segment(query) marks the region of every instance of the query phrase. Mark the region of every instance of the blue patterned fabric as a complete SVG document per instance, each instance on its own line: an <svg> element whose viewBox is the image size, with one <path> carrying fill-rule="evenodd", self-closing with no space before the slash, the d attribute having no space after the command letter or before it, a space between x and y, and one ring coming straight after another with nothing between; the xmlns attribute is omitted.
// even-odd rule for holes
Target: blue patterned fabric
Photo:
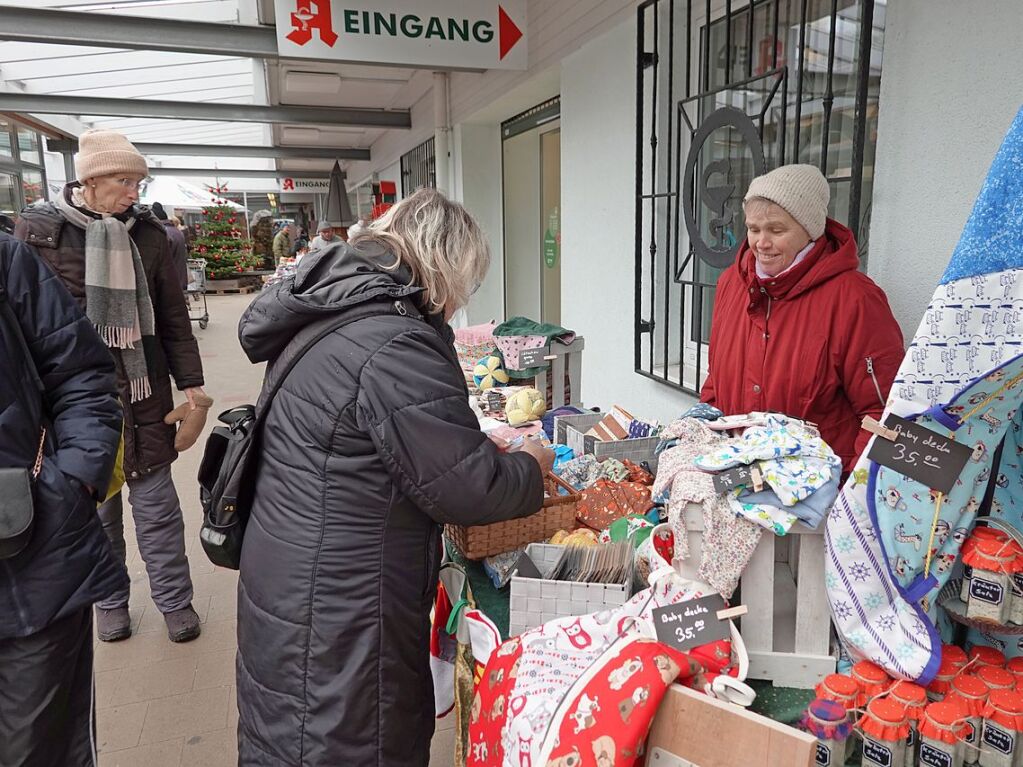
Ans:
<svg viewBox="0 0 1023 767"><path fill-rule="evenodd" d="M988 175L942 280L941 284L964 278L996 272L1023 268L1023 109L1021 109L1010 128L1002 145L993 162Z"/></svg>
<svg viewBox="0 0 1023 767"><path fill-rule="evenodd" d="M1023 529L1023 491L1021 438L1023 398L1023 110L998 153L943 280L935 292L895 380L884 412L900 415L971 446L974 454L941 507L934 535L932 567L927 579L924 573L936 505L930 489L861 456L826 521L825 583L836 629L851 659L870 658L894 676L927 684L938 670L942 641L950 638L952 625L934 598L952 574L962 543L974 522L992 472L992 457L1004 436L1005 442L991 513ZM970 641L1005 648L1016 640L983 632L971 632Z"/></svg>

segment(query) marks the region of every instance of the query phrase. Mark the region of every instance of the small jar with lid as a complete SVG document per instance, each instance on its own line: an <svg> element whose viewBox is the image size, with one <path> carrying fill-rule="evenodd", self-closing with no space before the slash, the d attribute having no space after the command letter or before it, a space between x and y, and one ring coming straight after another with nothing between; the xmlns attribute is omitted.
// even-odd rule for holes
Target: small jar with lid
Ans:
<svg viewBox="0 0 1023 767"><path fill-rule="evenodd" d="M860 684L850 676L834 673L825 677L816 687L814 691L817 698L838 702L848 711L857 707L861 690Z"/></svg>
<svg viewBox="0 0 1023 767"><path fill-rule="evenodd" d="M888 697L879 697L871 700L858 724L863 739L862 758L862 767L894 767L905 764L906 741L909 731L906 708Z"/></svg>
<svg viewBox="0 0 1023 767"><path fill-rule="evenodd" d="M906 708L909 731L906 743L905 767L916 767L919 737L918 724L928 703L926 690L918 684L903 680L895 683L889 690L889 697Z"/></svg>
<svg viewBox="0 0 1023 767"><path fill-rule="evenodd" d="M991 666L983 666L977 670L975 675L983 681L992 690L1015 690L1016 680L1012 673L1004 668Z"/></svg>
<svg viewBox="0 0 1023 767"><path fill-rule="evenodd" d="M968 664L969 660L967 653L962 647L952 644L946 644L942 646L942 652L941 659L947 658L961 670Z"/></svg>
<svg viewBox="0 0 1023 767"><path fill-rule="evenodd" d="M977 673L980 667L987 666L1004 667L1007 662L1004 653L997 649L986 645L974 645L969 651L967 655L970 667L970 673Z"/></svg>
<svg viewBox="0 0 1023 767"><path fill-rule="evenodd" d="M816 698L808 707L803 719L803 728L817 739L815 763L816 767L843 767L850 751L852 726L848 712L842 704L836 701Z"/></svg>
<svg viewBox="0 0 1023 767"><path fill-rule="evenodd" d="M922 767L963 767L963 752L962 741L966 732L963 722L963 711L954 701L949 701L930 703L924 711L924 715L920 722L920 740L918 764Z"/></svg>
<svg viewBox="0 0 1023 767"><path fill-rule="evenodd" d="M859 708L864 708L870 700L886 691L891 685L893 680L882 667L870 660L863 660L854 664L850 672L851 677L859 684L860 690L857 704Z"/></svg>
<svg viewBox="0 0 1023 767"><path fill-rule="evenodd" d="M940 663L939 668L931 682L926 689L928 698L933 702L942 701L951 690L951 684L954 678L960 673L962 669L954 658L943 656Z"/></svg>
<svg viewBox="0 0 1023 767"><path fill-rule="evenodd" d="M1003 531L990 527L979 526L975 528L962 545L960 551L964 564L963 577L960 592L961 601L967 604L969 597L969 591L972 578L972 567L966 563L967 555L981 540L992 540L1005 543L1010 540L1009 536Z"/></svg>
<svg viewBox="0 0 1023 767"><path fill-rule="evenodd" d="M1008 660L1006 664L1006 670L1013 674L1016 680L1016 687L1018 691L1023 683L1023 657L1017 657Z"/></svg>
<svg viewBox="0 0 1023 767"><path fill-rule="evenodd" d="M959 676L952 682L952 689L947 699L960 706L966 721L967 731L964 738L963 765L976 765L980 757L979 742L982 726L984 712L990 688L979 676L969 674Z"/></svg>
<svg viewBox="0 0 1023 767"><path fill-rule="evenodd" d="M990 540L981 540L963 556L963 562L972 568L966 612L966 618L985 621L1001 625L1007 624L1010 613L1012 600L1011 577L1018 569L1023 568L1023 562L1017 555L1011 542L1001 542Z"/></svg>
<svg viewBox="0 0 1023 767"><path fill-rule="evenodd" d="M1010 690L992 690L984 711L984 720L981 741L981 750L979 764L983 767L1019 767L1023 752L1019 744L1020 735L1023 730L1023 694Z"/></svg>

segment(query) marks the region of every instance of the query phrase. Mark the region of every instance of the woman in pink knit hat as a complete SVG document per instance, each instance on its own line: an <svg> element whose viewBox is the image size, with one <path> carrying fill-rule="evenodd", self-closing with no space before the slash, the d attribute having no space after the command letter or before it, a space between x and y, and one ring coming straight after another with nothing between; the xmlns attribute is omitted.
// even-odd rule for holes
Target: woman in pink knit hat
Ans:
<svg viewBox="0 0 1023 767"><path fill-rule="evenodd" d="M200 621L191 605L193 593L185 547L182 513L170 468L177 456L175 425L164 420L175 407L170 376L194 409L204 412L212 403L204 393L202 365L178 277L175 272L164 227L149 209L138 205L140 183L149 175L146 160L122 134L108 130L91 130L81 134L75 162L77 180L68 184L55 202L34 205L23 211L14 235L35 246L78 301L115 359L124 414L123 467L140 550L147 569L153 601L165 618L171 642L189 641L200 634ZM96 604L97 635L105 642L126 639L131 633L128 609L129 592L127 586ZM124 563L125 549L121 492L105 500L107 488L94 488L102 521L116 556Z"/></svg>

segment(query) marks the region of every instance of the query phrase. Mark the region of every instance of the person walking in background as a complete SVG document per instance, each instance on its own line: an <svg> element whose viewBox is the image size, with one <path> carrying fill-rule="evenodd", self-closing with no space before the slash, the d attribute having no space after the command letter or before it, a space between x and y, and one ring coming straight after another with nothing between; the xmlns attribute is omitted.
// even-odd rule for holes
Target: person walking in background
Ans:
<svg viewBox="0 0 1023 767"><path fill-rule="evenodd" d="M170 255L180 279L182 290L187 290L188 284L188 271L187 267L188 251L184 235L177 226L177 221L169 218L161 203L155 201L151 207L152 212L162 223L166 230L170 249Z"/></svg>
<svg viewBox="0 0 1023 767"><path fill-rule="evenodd" d="M340 237L336 236L334 227L328 221L323 221L319 224L316 237L314 237L309 246L309 250L318 250L338 241Z"/></svg>
<svg viewBox="0 0 1023 767"><path fill-rule="evenodd" d="M0 232L0 467L32 484L32 525L27 536L15 545L1 524L0 544L0 764L9 767L93 767L96 763L92 687L93 659L92 604L129 587L126 567L113 556L95 509L108 487L121 433L122 408L119 402L114 360L77 303L32 248ZM11 488L4 482L8 515L12 510Z"/></svg>
<svg viewBox="0 0 1023 767"><path fill-rule="evenodd" d="M203 391L202 366L178 275L171 260L166 229L149 209L137 206L139 182L149 173L145 159L123 135L109 130L91 130L81 134L75 163L78 181L67 184L55 202L35 205L23 211L15 235L35 246L85 310L115 360L125 421L123 467L140 550L148 573L152 599L164 617L171 642L187 641L200 635L200 620L191 605L193 591L185 549L182 511L171 473L171 463L176 459L175 428L163 420L175 407L168 370L194 410L212 403ZM127 583L96 605L97 634L102 641L116 641L130 636ZM101 505L99 513L116 554L123 564L125 556L122 501L120 492Z"/></svg>
<svg viewBox="0 0 1023 767"><path fill-rule="evenodd" d="M479 430L447 322L483 279L490 261L486 237L466 210L434 190L420 190L368 227L355 242L310 252L299 264L296 278L277 283L255 299L238 324L240 340L249 360L273 362L299 333L326 318L352 321L322 338L296 365L269 408L261 442L261 470L255 478L254 501L242 551L238 597L238 649L239 765L325 767L336 765L427 767L434 724L434 696L429 665L429 616L442 556L441 524L477 525L526 516L541 509L544 473L553 465L553 453L526 439L522 452L504 454Z"/></svg>
<svg viewBox="0 0 1023 767"><path fill-rule="evenodd" d="M280 228L274 238L272 247L275 263L278 267L284 258L290 257L293 251L292 228L291 224L284 224Z"/></svg>

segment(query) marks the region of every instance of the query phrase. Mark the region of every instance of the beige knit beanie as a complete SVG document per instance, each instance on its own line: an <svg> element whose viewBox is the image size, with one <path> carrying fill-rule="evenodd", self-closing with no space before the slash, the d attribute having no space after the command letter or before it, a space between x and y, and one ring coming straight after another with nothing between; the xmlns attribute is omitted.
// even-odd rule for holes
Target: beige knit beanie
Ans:
<svg viewBox="0 0 1023 767"><path fill-rule="evenodd" d="M814 240L820 238L825 230L830 194L828 182L817 167L804 164L793 164L779 167L764 175L754 178L744 198L744 203L753 198L764 198L779 205L801 225Z"/></svg>
<svg viewBox="0 0 1023 767"><path fill-rule="evenodd" d="M124 135L112 130L93 129L84 132L79 137L79 149L75 159L76 176L80 182L90 178L118 173L144 176L148 175L148 167L145 159Z"/></svg>

